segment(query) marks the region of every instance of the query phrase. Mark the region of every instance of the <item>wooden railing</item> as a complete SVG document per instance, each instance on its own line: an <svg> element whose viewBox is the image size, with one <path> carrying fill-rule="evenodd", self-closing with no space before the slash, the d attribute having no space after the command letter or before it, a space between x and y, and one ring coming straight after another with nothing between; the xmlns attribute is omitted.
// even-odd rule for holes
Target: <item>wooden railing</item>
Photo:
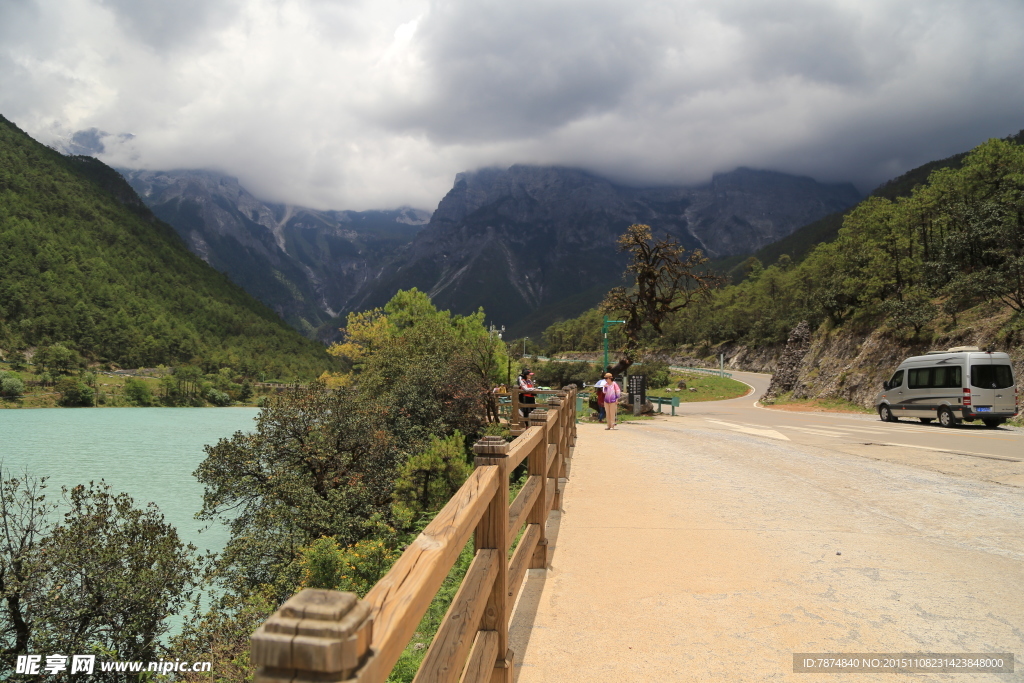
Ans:
<svg viewBox="0 0 1024 683"><path fill-rule="evenodd" d="M517 387L512 387L507 395L511 398L511 407L509 425L515 435L518 430L526 429L526 421L521 412L522 408L530 410L545 407L543 401L552 396L560 396L568 392L567 387L561 390L541 389L524 390ZM534 394L537 402L533 404L522 402L521 397L524 393ZM574 401L578 390L572 385Z"/></svg>
<svg viewBox="0 0 1024 683"><path fill-rule="evenodd" d="M397 561L390 571L360 600L354 593L307 589L293 596L251 636L251 660L257 666L256 683L331 681L383 683L414 634L427 609L470 537L474 538L475 556L421 665L414 682L512 683L514 654L507 643L512 608L529 568L548 568L549 552L546 529L549 512L561 508L561 487L576 440L576 390L572 386L536 406L511 444L499 437L486 437L474 445L476 470ZM529 477L513 502L509 505L509 474L525 459ZM524 531L509 561L508 553L523 526Z"/></svg>

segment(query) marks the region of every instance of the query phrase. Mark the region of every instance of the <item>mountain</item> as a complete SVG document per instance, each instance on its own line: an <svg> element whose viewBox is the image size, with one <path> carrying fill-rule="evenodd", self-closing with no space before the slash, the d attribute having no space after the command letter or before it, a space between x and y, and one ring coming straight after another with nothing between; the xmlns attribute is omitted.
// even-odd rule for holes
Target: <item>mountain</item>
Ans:
<svg viewBox="0 0 1024 683"><path fill-rule="evenodd" d="M323 211L263 202L244 189L235 178L209 171L120 171L156 216L173 226L192 251L274 310L307 336L332 339L347 313L384 304L400 289L418 288L429 293L439 306L464 314L483 306L492 320L519 335L541 330L554 319L570 317L595 304L620 277L626 258L616 250L616 240L630 223L643 222L712 257L751 252L790 234L795 228L855 204L861 197L851 184L825 185L805 177L742 168L718 175L700 187L629 188L574 168L522 166L462 173L433 215L409 207L393 211ZM71 139L83 149L107 138L106 134L87 131Z"/></svg>
<svg viewBox="0 0 1024 683"><path fill-rule="evenodd" d="M17 350L59 342L66 343L89 359L133 367L192 362L215 368L228 365L239 371L283 377L313 377L334 364L321 345L303 338L269 309L191 253L172 228L156 218L117 172L91 157L65 156L36 142L6 119L0 116L0 349Z"/></svg>
<svg viewBox="0 0 1024 683"><path fill-rule="evenodd" d="M174 227L191 251L270 307L307 336L311 336L332 317L351 309L351 297L375 277L380 267L397 248L410 241L429 219L428 212L407 208L391 211L317 211L301 207L261 202L242 187L234 177L203 170L147 171L120 169L124 176L157 217Z"/></svg>
<svg viewBox="0 0 1024 683"><path fill-rule="evenodd" d="M743 168L715 175L710 183L697 187L629 188L576 169L517 165L507 169L486 169L458 175L451 191L443 198L428 225L385 269L350 300L352 311L382 305L399 289L414 287L429 293L438 307L465 314L483 305L490 320L507 326L512 336L539 332L556 318L570 317L598 302L609 288L619 282L627 258L616 250L616 240L631 223L649 223L656 235L668 234L690 249L701 249L711 257L748 253L788 235L801 226L856 203L862 197L851 184L825 185L804 177Z"/></svg>

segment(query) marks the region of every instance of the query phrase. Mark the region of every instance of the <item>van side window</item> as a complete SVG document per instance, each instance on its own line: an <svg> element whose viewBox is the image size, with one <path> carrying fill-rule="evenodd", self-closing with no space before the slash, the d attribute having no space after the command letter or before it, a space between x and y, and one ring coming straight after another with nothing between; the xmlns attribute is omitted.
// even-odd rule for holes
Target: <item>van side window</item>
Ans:
<svg viewBox="0 0 1024 683"><path fill-rule="evenodd" d="M904 374L904 370L898 370L892 377L888 384L890 388L896 388L902 385L903 381Z"/></svg>
<svg viewBox="0 0 1024 683"><path fill-rule="evenodd" d="M908 389L934 388L960 388L962 384L962 368L956 365L911 369L908 374Z"/></svg>
<svg viewBox="0 0 1024 683"><path fill-rule="evenodd" d="M1011 387L1014 383L1011 367L1008 365L971 365L971 385L978 388L993 389L1002 389Z"/></svg>

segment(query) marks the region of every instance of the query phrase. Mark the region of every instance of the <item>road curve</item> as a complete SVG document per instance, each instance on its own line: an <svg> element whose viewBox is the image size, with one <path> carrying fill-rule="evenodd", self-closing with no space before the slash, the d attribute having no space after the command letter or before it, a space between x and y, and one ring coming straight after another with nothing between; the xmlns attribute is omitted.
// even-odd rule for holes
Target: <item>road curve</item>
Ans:
<svg viewBox="0 0 1024 683"><path fill-rule="evenodd" d="M582 424L561 514L554 515L552 568L546 573L534 569L521 594L512 634L519 683L589 681L807 680L793 671L793 653L1013 652L1017 674L916 674L914 680L1021 681L1024 664L1024 494L1018 430L941 430L881 422L871 416L791 413L754 407L768 376L733 373L756 388L747 397L713 403L685 404L679 416L623 425L612 433L595 424ZM894 675L863 673L856 681L893 681ZM818 674L814 681L849 680L849 674ZM870 444L904 442L906 447Z"/></svg>

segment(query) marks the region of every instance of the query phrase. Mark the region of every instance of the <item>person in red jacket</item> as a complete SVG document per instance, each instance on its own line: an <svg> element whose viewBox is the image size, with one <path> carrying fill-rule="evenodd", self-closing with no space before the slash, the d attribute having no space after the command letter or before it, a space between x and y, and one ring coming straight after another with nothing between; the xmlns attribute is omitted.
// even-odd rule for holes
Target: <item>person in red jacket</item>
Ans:
<svg viewBox="0 0 1024 683"><path fill-rule="evenodd" d="M525 367L518 379L518 386L525 392L520 394L519 401L520 404L536 404L536 393L526 393L537 388L534 379L534 373ZM527 418L533 408L520 407L520 413L523 418Z"/></svg>
<svg viewBox="0 0 1024 683"><path fill-rule="evenodd" d="M607 382L602 375L602 378L597 381L594 386L596 400L598 408L598 420L603 422L606 418L606 413L603 396L604 396L604 388Z"/></svg>

